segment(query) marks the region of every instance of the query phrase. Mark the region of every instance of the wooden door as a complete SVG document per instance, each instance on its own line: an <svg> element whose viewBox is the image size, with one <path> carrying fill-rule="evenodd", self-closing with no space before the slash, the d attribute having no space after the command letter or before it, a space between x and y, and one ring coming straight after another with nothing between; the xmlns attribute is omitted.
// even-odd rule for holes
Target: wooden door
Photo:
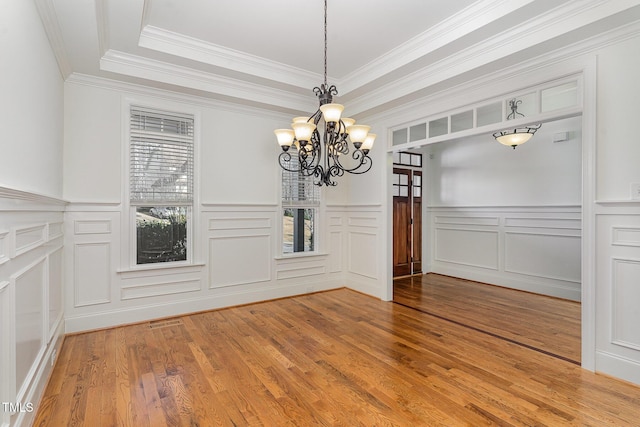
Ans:
<svg viewBox="0 0 640 427"><path fill-rule="evenodd" d="M422 172L418 171L413 171L412 174L411 184L412 204L412 232L411 236L412 248L412 263L411 274L415 274L422 273Z"/></svg>
<svg viewBox="0 0 640 427"><path fill-rule="evenodd" d="M421 172L408 169L394 168L393 175L393 277L422 273L422 243L421 239L422 231L422 176Z"/></svg>
<svg viewBox="0 0 640 427"><path fill-rule="evenodd" d="M411 274L411 218L412 216L410 183L411 171L406 169L398 169L394 168L393 173L393 261L393 276L397 277Z"/></svg>

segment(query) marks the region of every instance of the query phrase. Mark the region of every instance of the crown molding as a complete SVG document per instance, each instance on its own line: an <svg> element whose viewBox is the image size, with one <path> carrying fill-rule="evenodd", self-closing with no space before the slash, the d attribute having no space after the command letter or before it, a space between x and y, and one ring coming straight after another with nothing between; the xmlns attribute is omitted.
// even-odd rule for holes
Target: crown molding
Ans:
<svg viewBox="0 0 640 427"><path fill-rule="evenodd" d="M456 40L533 2L533 0L480 0L456 14L441 22L396 48L351 73L343 78L339 84L344 95L422 57L435 51Z"/></svg>
<svg viewBox="0 0 640 427"><path fill-rule="evenodd" d="M96 19L98 47L100 54L103 55L108 49L109 32L108 9L107 4L107 0L95 0L95 9Z"/></svg>
<svg viewBox="0 0 640 427"><path fill-rule="evenodd" d="M295 67L210 43L191 37L186 36L150 25L146 25L140 33L139 46L203 63L220 67L301 88L308 89L312 88L322 81L323 77L319 73L314 73Z"/></svg>
<svg viewBox="0 0 640 427"><path fill-rule="evenodd" d="M77 73L73 73L67 79L65 83L87 86L101 89L118 91L139 96L159 98L174 102L185 103L209 108L222 109L225 111L229 111L261 117L270 117L276 119L283 119L288 120L291 114L275 111L268 108L244 105L238 103L219 100L196 95L162 89L149 86L126 82L89 75Z"/></svg>
<svg viewBox="0 0 640 427"><path fill-rule="evenodd" d="M450 78L497 60L585 25L640 4L637 0L610 2L599 0L591 0L586 6L584 2L578 2L582 7L574 3L557 8L539 18L533 19L513 30L492 37L483 42L405 76L393 82L378 87L373 91L349 101L349 106L354 115L374 108L425 88L445 81ZM638 33L638 21L609 31L526 61L509 68L511 73L530 68L537 62L550 62L590 51Z"/></svg>
<svg viewBox="0 0 640 427"><path fill-rule="evenodd" d="M59 21L52 0L34 0L45 31L57 62L59 70L63 78L67 78L72 72L71 66L65 49L61 30L59 25Z"/></svg>
<svg viewBox="0 0 640 427"><path fill-rule="evenodd" d="M314 111L317 107L315 98L257 84L195 70L189 68L113 50L108 50L99 62L101 70L164 83L242 99L295 111Z"/></svg>

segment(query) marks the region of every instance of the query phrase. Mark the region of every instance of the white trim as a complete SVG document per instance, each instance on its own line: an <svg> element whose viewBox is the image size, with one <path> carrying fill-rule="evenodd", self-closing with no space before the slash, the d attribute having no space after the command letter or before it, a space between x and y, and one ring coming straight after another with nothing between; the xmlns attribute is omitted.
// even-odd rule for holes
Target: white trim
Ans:
<svg viewBox="0 0 640 427"><path fill-rule="evenodd" d="M110 49L100 58L100 70L107 71L169 84L242 99L281 108L297 111L313 111L317 109L316 100L312 97L262 85L226 77L224 78L214 74L193 69Z"/></svg>
<svg viewBox="0 0 640 427"><path fill-rule="evenodd" d="M309 89L317 85L322 79L322 75L299 68L235 50L150 25L145 25L141 30L138 44L142 47L154 50L243 73L247 73L252 75L305 89Z"/></svg>

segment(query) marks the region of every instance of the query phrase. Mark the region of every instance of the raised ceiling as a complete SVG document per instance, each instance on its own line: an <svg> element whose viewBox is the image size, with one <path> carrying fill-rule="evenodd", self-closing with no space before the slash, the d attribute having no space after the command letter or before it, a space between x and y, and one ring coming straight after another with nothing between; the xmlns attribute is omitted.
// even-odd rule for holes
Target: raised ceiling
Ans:
<svg viewBox="0 0 640 427"><path fill-rule="evenodd" d="M90 76L138 84L294 113L316 109L317 103L311 89L323 82L323 0L35 0L65 78ZM348 103L352 115L389 107L454 85L462 79L472 79L531 57L567 47L640 20L640 0L328 0L328 83L338 86L340 102Z"/></svg>

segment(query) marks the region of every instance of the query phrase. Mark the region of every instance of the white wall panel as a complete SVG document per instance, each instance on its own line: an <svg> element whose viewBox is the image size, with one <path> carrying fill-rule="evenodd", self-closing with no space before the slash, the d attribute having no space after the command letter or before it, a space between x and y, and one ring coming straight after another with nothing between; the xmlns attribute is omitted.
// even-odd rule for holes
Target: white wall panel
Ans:
<svg viewBox="0 0 640 427"><path fill-rule="evenodd" d="M343 233L340 231L330 231L329 234L329 271L332 273L338 273L342 271L344 267L343 266Z"/></svg>
<svg viewBox="0 0 640 427"><path fill-rule="evenodd" d="M376 232L350 231L348 235L349 243L349 258L348 268L349 272L353 273L373 279L378 279L378 263L374 261L377 255L377 250L378 238Z"/></svg>
<svg viewBox="0 0 640 427"><path fill-rule="evenodd" d="M15 384L15 363L12 356L14 344L13 317L14 303L9 294L10 281L0 281L0 376L3 380L0 383L0 402L5 402L10 401L14 394ZM8 425L9 419L9 413L2 411L0 414L0 425L4 426Z"/></svg>
<svg viewBox="0 0 640 427"><path fill-rule="evenodd" d="M74 281L74 307L80 307L89 305L102 304L107 303L111 301L111 244L108 242L94 242L90 243L76 243L74 246Z"/></svg>
<svg viewBox="0 0 640 427"><path fill-rule="evenodd" d="M112 232L111 227L111 221L108 219L96 219L92 220L74 220L74 235L89 234L109 234Z"/></svg>
<svg viewBox="0 0 640 427"><path fill-rule="evenodd" d="M8 261L9 261L10 257L11 243L9 240L11 235L8 231L0 231L0 265Z"/></svg>
<svg viewBox="0 0 640 427"><path fill-rule="evenodd" d="M433 236L426 246L427 262L433 272L564 298L580 300L581 284L581 231L580 206L556 207L536 206L520 207L475 207L462 207L450 207L428 208L429 231L425 236Z"/></svg>
<svg viewBox="0 0 640 427"><path fill-rule="evenodd" d="M14 231L15 247L14 252L16 256L20 255L45 243L46 239L45 233L46 229L46 224L40 224L27 227L17 227Z"/></svg>
<svg viewBox="0 0 640 427"><path fill-rule="evenodd" d="M187 279L183 280L167 281L159 283L154 283L130 285L123 285L121 288L121 299L126 300L166 295L178 294L199 291L201 288L201 281L198 279L192 280Z"/></svg>
<svg viewBox="0 0 640 427"><path fill-rule="evenodd" d="M16 384L19 396L23 396L36 367L36 363L45 343L45 335L43 317L45 278L45 259L41 259L17 273L11 278L15 291L15 340Z"/></svg>
<svg viewBox="0 0 640 427"><path fill-rule="evenodd" d="M599 242L596 268L599 287L596 310L596 370L640 384L640 312L639 308L640 294L640 245L638 239L640 227L640 202L599 204L597 214L597 238Z"/></svg>
<svg viewBox="0 0 640 427"><path fill-rule="evenodd" d="M612 227L612 245L617 246L625 246L640 247L640 228L624 227Z"/></svg>
<svg viewBox="0 0 640 427"><path fill-rule="evenodd" d="M436 228L435 233L435 247L434 260L496 270L498 269L498 235L497 231L478 230L470 229L458 229Z"/></svg>
<svg viewBox="0 0 640 427"><path fill-rule="evenodd" d="M48 235L47 240L50 241L59 237L62 237L64 232L64 222L53 222L48 224Z"/></svg>
<svg viewBox="0 0 640 427"><path fill-rule="evenodd" d="M614 258L612 268L612 278L611 282L612 288L611 303L612 343L632 349L640 351L640 310L637 308L640 301L640 259L628 259Z"/></svg>
<svg viewBox="0 0 640 427"><path fill-rule="evenodd" d="M47 294L48 298L48 340L52 339L59 321L61 321L63 313L63 253L63 249L59 248L53 252L48 256L48 281L47 286L48 290Z"/></svg>
<svg viewBox="0 0 640 427"><path fill-rule="evenodd" d="M505 256L504 271L509 272L564 281L580 283L581 275L581 239L577 236L558 235L553 234L505 232Z"/></svg>
<svg viewBox="0 0 640 427"><path fill-rule="evenodd" d="M229 235L210 238L209 250L210 287L214 288L270 281L271 277L271 262L272 258L271 251L272 246L270 234L262 234L260 235Z"/></svg>

